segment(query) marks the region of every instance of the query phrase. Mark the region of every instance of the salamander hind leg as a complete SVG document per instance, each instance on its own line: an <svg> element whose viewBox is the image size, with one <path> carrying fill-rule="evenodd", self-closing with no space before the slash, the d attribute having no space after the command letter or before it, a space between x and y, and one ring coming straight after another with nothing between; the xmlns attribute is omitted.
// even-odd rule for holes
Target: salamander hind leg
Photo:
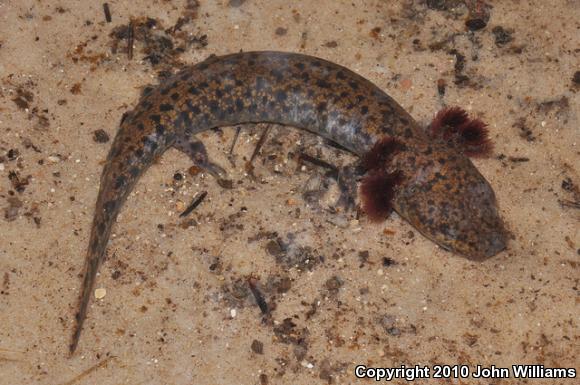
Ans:
<svg viewBox="0 0 580 385"><path fill-rule="evenodd" d="M187 154L196 166L207 172L214 177L215 177L219 185L225 188L232 188L232 182L224 168L210 160L204 144L196 138L187 138L178 138L173 146L174 148Z"/></svg>
<svg viewBox="0 0 580 385"><path fill-rule="evenodd" d="M303 154L301 155L302 161L306 161L321 167L327 170L324 175L318 173L313 175L307 182L302 195L307 202L319 204L325 202L330 206L334 208L340 208L346 212L353 211L356 209L357 192L357 185L364 172L361 166L357 163L341 167L337 167L319 159ZM333 186L335 186L336 194L332 194Z"/></svg>

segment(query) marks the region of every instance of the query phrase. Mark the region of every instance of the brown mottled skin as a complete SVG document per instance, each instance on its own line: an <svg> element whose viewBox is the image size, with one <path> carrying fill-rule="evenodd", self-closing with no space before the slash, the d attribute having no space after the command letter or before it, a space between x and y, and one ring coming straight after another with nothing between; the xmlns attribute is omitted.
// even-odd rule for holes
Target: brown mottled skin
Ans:
<svg viewBox="0 0 580 385"><path fill-rule="evenodd" d="M317 58L299 54L275 52L250 52L210 58L187 68L153 88L146 88L137 106L124 116L103 170L90 239L76 328L70 348L72 354L77 346L97 271L103 259L112 226L122 205L138 179L154 160L172 146L187 152L194 162L203 162L205 155L203 147L193 136L209 128L246 123L269 122L297 127L324 137L360 156L364 155L378 139L387 136L396 138L403 146L384 167L402 173L402 181L397 188L392 204L395 211L427 237L446 249L474 260L483 260L506 248L504 230L497 211L494 194L489 184L466 156L446 144L432 140L406 111L374 84L342 66Z"/></svg>

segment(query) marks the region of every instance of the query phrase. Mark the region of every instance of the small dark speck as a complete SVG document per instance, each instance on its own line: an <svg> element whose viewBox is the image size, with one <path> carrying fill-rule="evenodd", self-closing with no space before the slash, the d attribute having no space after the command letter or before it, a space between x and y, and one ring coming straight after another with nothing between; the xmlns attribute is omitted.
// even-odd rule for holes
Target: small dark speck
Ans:
<svg viewBox="0 0 580 385"><path fill-rule="evenodd" d="M287 28L279 27L275 30L275 34L279 36L282 36L287 34Z"/></svg>
<svg viewBox="0 0 580 385"><path fill-rule="evenodd" d="M17 158L19 154L19 151L16 149L9 149L7 153L8 160L13 160Z"/></svg>
<svg viewBox="0 0 580 385"><path fill-rule="evenodd" d="M112 273L111 278L115 280L119 278L121 276L121 272L118 270L116 270Z"/></svg>
<svg viewBox="0 0 580 385"><path fill-rule="evenodd" d="M180 173L176 173L173 175L173 179L176 181L181 181L183 179L183 175Z"/></svg>
<svg viewBox="0 0 580 385"><path fill-rule="evenodd" d="M399 329L395 327L392 327L387 329L387 333L393 336L399 336L401 333L400 329Z"/></svg>
<svg viewBox="0 0 580 385"><path fill-rule="evenodd" d="M580 86L580 71L576 71L573 76L573 82L575 85L576 86Z"/></svg>
<svg viewBox="0 0 580 385"><path fill-rule="evenodd" d="M231 7L239 7L247 0L229 0L228 6L229 5Z"/></svg>
<svg viewBox="0 0 580 385"><path fill-rule="evenodd" d="M383 257L382 262L383 266L388 267L396 264L396 261L391 258L387 257Z"/></svg>
<svg viewBox="0 0 580 385"><path fill-rule="evenodd" d="M494 34L495 42L496 46L501 47L505 46L507 44L513 40L512 34L513 32L509 30L507 30L500 26L495 26L492 30L493 36Z"/></svg>
<svg viewBox="0 0 580 385"><path fill-rule="evenodd" d="M448 11L450 6L449 2L445 0L427 0L426 3L427 7L434 10L444 11Z"/></svg>
<svg viewBox="0 0 580 385"><path fill-rule="evenodd" d="M93 132L93 140L98 143L105 143L109 141L110 139L109 134L108 136L107 132L102 129L98 129Z"/></svg>
<svg viewBox="0 0 580 385"><path fill-rule="evenodd" d="M483 20L478 18L473 18L475 19L471 19L467 20L465 24L467 28L471 31L475 31L480 30L486 27L487 23Z"/></svg>
<svg viewBox="0 0 580 385"><path fill-rule="evenodd" d="M444 96L446 91L446 81L443 79L438 79L437 82L437 87L438 93L440 96Z"/></svg>
<svg viewBox="0 0 580 385"><path fill-rule="evenodd" d="M528 162L530 159L526 157L516 157L510 156L509 155L508 160L514 163L517 163Z"/></svg>
<svg viewBox="0 0 580 385"><path fill-rule="evenodd" d="M253 340L251 347L252 351L257 354L263 354L263 343L257 340Z"/></svg>
<svg viewBox="0 0 580 385"><path fill-rule="evenodd" d="M274 240L270 240L266 245L266 249L269 254L273 256L277 256L283 253L283 250L279 243Z"/></svg>

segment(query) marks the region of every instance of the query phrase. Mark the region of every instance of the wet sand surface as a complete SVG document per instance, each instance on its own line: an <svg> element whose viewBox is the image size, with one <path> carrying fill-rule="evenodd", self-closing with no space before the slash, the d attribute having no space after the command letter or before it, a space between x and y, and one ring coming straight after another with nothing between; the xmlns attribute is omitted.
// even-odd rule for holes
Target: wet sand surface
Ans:
<svg viewBox="0 0 580 385"><path fill-rule="evenodd" d="M455 364L509 367L512 363L579 368L580 188L578 26L580 3L574 0L517 2L445 1L191 1L108 1L112 21L107 23L102 2L3 0L0 5L0 384L334 384L371 383L354 377L355 365L386 367ZM246 165L265 125L243 125L231 162L227 155L236 130L228 127L201 135L213 159L229 170L235 188L223 190L211 177L192 168L186 156L171 149L142 178L118 218L97 283L99 299L93 299L77 353L69 358L68 353L100 173L123 112L133 107L143 87L189 63L240 50L279 50L311 54L342 64L373 81L425 125L443 105L458 105L487 122L495 147L493 157L473 161L495 190L510 236L508 250L482 263L473 263L439 248L394 214L382 224L370 224L363 214L333 210L337 188L324 169L298 159L301 152L342 167L355 158L299 130L273 125L251 173ZM519 384L523 379L424 379L425 384ZM178 216L201 191L207 191L207 197L186 219ZM543 384L573 384L573 379L545 379ZM261 294L270 314L263 315L257 303ZM133 34L132 54L126 47L130 28Z"/></svg>

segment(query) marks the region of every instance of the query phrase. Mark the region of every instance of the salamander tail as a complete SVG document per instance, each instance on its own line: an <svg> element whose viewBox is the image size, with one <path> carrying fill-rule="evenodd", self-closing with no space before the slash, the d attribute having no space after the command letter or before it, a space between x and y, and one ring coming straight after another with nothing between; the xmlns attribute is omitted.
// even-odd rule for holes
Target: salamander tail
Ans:
<svg viewBox="0 0 580 385"><path fill-rule="evenodd" d="M108 161L103 171L100 181L100 185L85 263L83 283L80 296L79 309L76 315L76 323L70 347L71 355L76 349L87 313L98 270L105 257L105 253L112 227L124 202L139 178L152 163L156 156L160 155L168 148L171 143L157 138L157 142L153 142L147 135L135 143L135 140L126 140L133 134L121 128L116 137L109 154Z"/></svg>
<svg viewBox="0 0 580 385"><path fill-rule="evenodd" d="M102 262L105 256L106 247L112 226L120 207L120 203L110 204L102 204L104 196L100 196L97 205L95 216L92 227L90 241L85 264L83 281L79 303L79 309L76 315L76 324L71 343L69 347L71 356L77 347L84 322L86 318L88 307L95 282L98 269Z"/></svg>

